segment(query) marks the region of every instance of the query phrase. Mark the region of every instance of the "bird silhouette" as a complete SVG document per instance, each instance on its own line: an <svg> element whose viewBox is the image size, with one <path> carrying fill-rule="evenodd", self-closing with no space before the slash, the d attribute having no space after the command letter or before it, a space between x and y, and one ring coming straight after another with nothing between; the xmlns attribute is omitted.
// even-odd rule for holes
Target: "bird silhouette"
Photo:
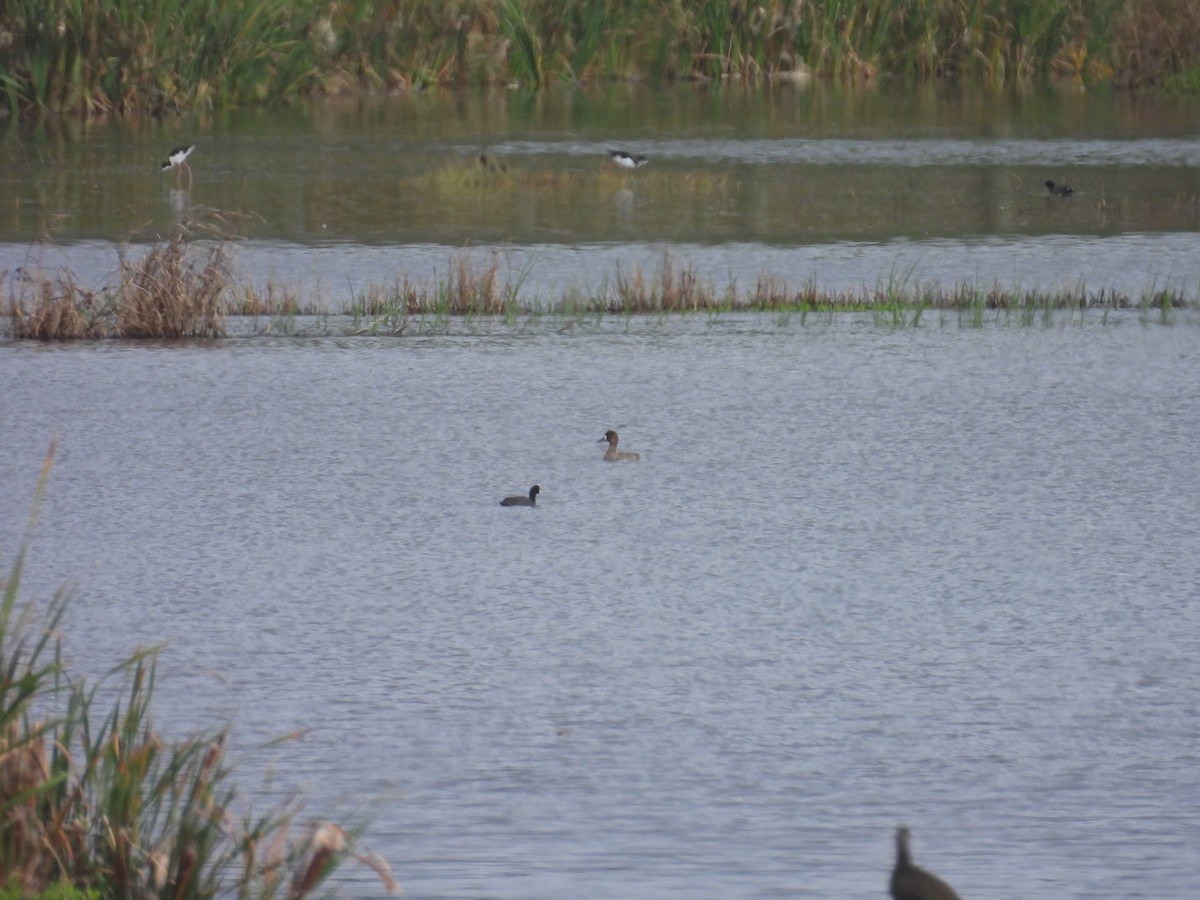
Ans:
<svg viewBox="0 0 1200 900"><path fill-rule="evenodd" d="M896 858L889 886L893 900L961 900L958 894L947 884L935 875L919 867L912 862L909 845L911 834L907 827L901 826L896 831Z"/></svg>

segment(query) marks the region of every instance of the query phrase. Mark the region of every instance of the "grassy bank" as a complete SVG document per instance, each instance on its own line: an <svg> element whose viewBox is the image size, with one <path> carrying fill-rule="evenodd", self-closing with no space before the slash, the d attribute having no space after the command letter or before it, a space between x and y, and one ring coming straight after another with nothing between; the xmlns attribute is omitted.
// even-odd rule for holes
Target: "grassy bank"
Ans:
<svg viewBox="0 0 1200 900"><path fill-rule="evenodd" d="M829 291L810 281L796 286L765 272L751 285L715 284L699 275L693 266L666 254L656 271L617 266L611 276L591 291L572 289L557 297L532 296L523 290L529 271L503 276L497 255L480 264L466 251L450 256L443 274L421 280L402 273L390 284L372 284L339 301L304 297L291 285L252 286L240 283L228 268L221 243L196 246L179 236L146 249L140 258L126 249L115 285L98 290L86 291L70 272L34 273L23 271L0 280L0 309L8 313L8 333L16 339L51 340L138 338L169 340L224 337L229 316L269 320L268 332L288 331L288 321L299 316L339 317L347 334L398 334L444 330L453 319L468 323L484 317L514 321L518 316L624 316L751 311L806 315L811 312L870 312L880 324L918 325L925 310L957 313L957 320L983 324L989 311L1002 311L1006 320L1027 324L1046 321L1057 311L1156 310L1162 319L1190 302L1182 290L1152 286L1138 296L1080 286L1050 291L967 284L929 285L900 275L856 288Z"/></svg>
<svg viewBox="0 0 1200 900"><path fill-rule="evenodd" d="M664 4L656 0L400 0L333 2L329 0L204 0L183 4L159 0L11 0L0 7L0 99L12 113L161 114L196 108L268 104L306 95L440 85L495 83L536 87L550 82L622 79L808 78L974 78L1001 84L1054 74L1126 85L1161 84L1200 87L1200 7L1192 0L953 0L836 0L832 2L693 0Z"/></svg>
<svg viewBox="0 0 1200 900"><path fill-rule="evenodd" d="M155 650L141 650L131 655L112 675L123 683L120 700L111 706L97 699L100 686L72 677L64 667L61 632L68 600L61 591L45 604L18 601L31 536L53 462L53 445L43 465L27 535L6 576L0 572L0 897L110 898L310 897L344 863L354 857L377 870L387 891L396 887L384 862L354 849L359 835L326 821L299 828L296 808L241 813L225 751L226 731L170 742L154 731L151 713L155 674Z"/></svg>

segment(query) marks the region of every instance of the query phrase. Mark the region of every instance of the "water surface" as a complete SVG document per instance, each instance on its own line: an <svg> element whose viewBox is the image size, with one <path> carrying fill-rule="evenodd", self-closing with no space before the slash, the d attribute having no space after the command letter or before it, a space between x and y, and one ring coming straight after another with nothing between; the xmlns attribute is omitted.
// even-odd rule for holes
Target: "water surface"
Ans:
<svg viewBox="0 0 1200 900"><path fill-rule="evenodd" d="M971 898L1195 897L1197 744L1198 442L1196 319L1183 312L1162 328L1154 315L1087 310L1025 328L1000 318L977 330L928 312L919 328L888 330L861 316L745 315L657 319L476 321L447 333L386 338L254 337L182 345L0 343L0 547L16 547L43 453L55 433L61 446L26 582L32 597L76 585L66 633L71 666L97 674L139 644L164 642L158 722L170 734L230 721L247 782L272 769L271 798L301 788L314 815L378 808L366 842L391 862L409 897L872 897L884 894L896 824L913 826L915 854ZM1200 282L1197 101L1056 89L1024 92L847 90L819 85L808 91L703 87L388 97L153 123L8 125L0 145L0 271L69 270L90 287L110 281L126 241L134 252L181 222L225 223L240 279L289 287L338 305L370 283L443 278L461 253L547 302L665 260L746 291L764 274L841 290L889 282L1111 288L1134 295L1168 286L1195 298ZM168 147L196 139L190 191L155 168ZM605 465L597 439L612 426L642 461ZM652 158L628 178L610 171L605 151L615 145ZM501 509L497 500L542 485L538 509ZM463 179L481 151L508 171ZM1045 178L1074 185L1071 199L1047 197ZM347 892L376 897L378 884L360 873ZM300 727L305 738L261 751L261 744Z"/></svg>
<svg viewBox="0 0 1200 900"><path fill-rule="evenodd" d="M427 277L429 249L441 258L467 247L505 253L532 292L557 302L566 283L584 291L599 291L621 261L627 268L670 252L723 287L731 278L743 285L764 274L838 290L893 278L898 272L923 283L981 282L1050 290L1081 284L1139 295L1150 285L1171 287L1193 298L1200 285L1200 106L1194 98L1149 98L1067 87L994 94L978 90L814 87L809 90L726 87L559 89L534 96L504 91L337 100L280 111L150 123L10 125L0 138L0 191L10 199L0 211L0 271L41 265L68 269L90 284L111 279L119 243L152 241L180 222L205 223L244 240L240 276L346 300L357 288L407 275ZM185 140L197 140L192 187L182 190L156 169L167 148ZM649 155L651 164L623 178L607 162L613 146ZM1042 185L1047 178L1075 187L1071 198L1051 198ZM506 172L471 178L480 152Z"/></svg>
<svg viewBox="0 0 1200 900"><path fill-rule="evenodd" d="M1086 314L1041 327L879 329L862 317L731 316L555 327L554 322L403 339L247 338L200 344L0 345L5 452L0 458L0 546L13 547L50 434L62 441L28 573L29 592L43 597L65 580L77 585L65 632L71 666L94 674L137 644L168 640L157 692L159 724L171 734L230 719L248 780L270 764L277 791L304 788L313 814L346 814L383 797L366 841L392 863L409 897L882 897L897 823L912 825L916 855L970 898L1194 897L1200 812L1193 803L1200 719L1198 470L1197 322L1151 325L1136 314ZM606 465L598 438L612 426L642 461ZM544 490L536 509L501 509L497 500L539 482ZM304 739L259 752L253 748L295 728L311 728ZM379 895L365 873L349 884L352 896Z"/></svg>

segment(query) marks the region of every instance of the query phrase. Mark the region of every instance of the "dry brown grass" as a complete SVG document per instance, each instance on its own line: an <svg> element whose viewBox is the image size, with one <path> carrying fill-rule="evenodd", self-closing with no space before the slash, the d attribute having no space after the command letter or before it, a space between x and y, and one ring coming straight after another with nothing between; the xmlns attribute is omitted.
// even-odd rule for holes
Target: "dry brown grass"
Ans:
<svg viewBox="0 0 1200 900"><path fill-rule="evenodd" d="M302 302L295 289L289 286L269 282L263 290L250 285L237 291L236 296L229 296L228 315L252 317L267 316L292 316L308 314L316 314L320 311L311 303Z"/></svg>
<svg viewBox="0 0 1200 900"><path fill-rule="evenodd" d="M499 276L499 261L494 256L488 265L479 270L473 267L469 254L462 254L452 259L448 265L446 278L423 284L405 275L389 287L374 285L367 288L353 306L352 314L374 317L441 315L459 316L502 315L508 311L515 290Z"/></svg>
<svg viewBox="0 0 1200 900"><path fill-rule="evenodd" d="M103 295L85 290L68 271L53 277L18 275L10 279L6 306L10 319L13 336L22 339L45 340L83 339L105 337L108 331Z"/></svg>
<svg viewBox="0 0 1200 900"><path fill-rule="evenodd" d="M677 270L671 255L665 254L657 276L648 278L639 266L635 266L629 275L624 274L618 265L612 292L604 304L605 310L615 313L631 314L665 312L690 312L730 308L734 301L733 294L718 295L711 284L700 279L691 265Z"/></svg>
<svg viewBox="0 0 1200 900"><path fill-rule="evenodd" d="M139 262L122 262L122 277L115 306L116 334L129 338L177 339L199 337L219 337L225 335L223 293L229 280L224 248L217 244L208 250L202 260L189 252L190 246L182 237L176 237L169 241L153 246Z"/></svg>
<svg viewBox="0 0 1200 900"><path fill-rule="evenodd" d="M403 334L415 318L425 320L431 317L439 322L454 318L497 317L533 311L517 302L518 286L501 277L497 255L493 255L490 263L481 269L473 266L469 254L465 253L450 259L445 277L424 283L415 281L406 274L389 285L370 284L353 300L345 312L351 317L349 331L353 334Z"/></svg>
<svg viewBox="0 0 1200 900"><path fill-rule="evenodd" d="M747 297L743 305L755 310L770 310L840 308L846 305L848 298L844 292L833 292L821 289L811 280L807 281L798 289L794 289L783 279L776 275L764 274L757 279L754 292Z"/></svg>
<svg viewBox="0 0 1200 900"><path fill-rule="evenodd" d="M478 272L471 269L469 261L465 256L459 256L452 267L446 286L445 307L451 315L499 315L505 311L508 291L503 289L498 274L498 263L494 256L490 265Z"/></svg>
<svg viewBox="0 0 1200 900"><path fill-rule="evenodd" d="M344 305L304 298L293 285L269 284L264 288L238 288L227 271L223 250L218 246L201 253L190 253L186 242L174 241L152 247L140 261L123 265L119 286L98 292L82 289L69 273L43 278L11 278L8 299L0 297L0 308L8 307L13 337L59 340L113 336L166 339L205 338L225 335L225 315L253 316L348 315L347 334L404 334L417 318L420 331L453 318L514 317L518 315L604 313L627 315L749 310L760 311L870 311L907 309L979 310L1185 308L1195 303L1177 288L1132 297L1106 289L1034 291L973 284L923 285L900 275L875 284L837 289L819 286L811 279L795 287L776 274L763 273L748 291L732 282L720 290L689 263L680 264L667 252L656 270L617 267L614 276L595 292L571 285L560 298L526 298L521 291L529 270L504 275L498 252L480 266L468 251L451 256L442 275L423 281L402 273L390 284L371 283Z"/></svg>
<svg viewBox="0 0 1200 900"><path fill-rule="evenodd" d="M1193 0L1138 0L1131 5L1129 13L1122 21L1116 37L1114 51L1117 63L1118 82L1125 86L1158 85L1190 72L1194 74L1200 67L1200 4Z"/></svg>
<svg viewBox="0 0 1200 900"><path fill-rule="evenodd" d="M97 290L86 290L68 270L54 275L21 273L9 278L0 306L8 311L13 336L21 339L66 340L112 337L172 340L223 336L230 278L223 245L217 243L204 252L195 248L181 235L152 246L140 259L122 258L118 285Z"/></svg>

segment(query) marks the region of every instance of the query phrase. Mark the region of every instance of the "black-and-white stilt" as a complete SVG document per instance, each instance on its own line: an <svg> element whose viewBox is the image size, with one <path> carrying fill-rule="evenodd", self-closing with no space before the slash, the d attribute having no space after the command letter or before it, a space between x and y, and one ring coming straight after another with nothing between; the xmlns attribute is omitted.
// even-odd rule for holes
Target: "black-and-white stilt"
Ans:
<svg viewBox="0 0 1200 900"><path fill-rule="evenodd" d="M614 150L608 150L609 154L614 164L621 168L629 170L635 169L645 165L648 161L646 157L642 155L635 155L624 151Z"/></svg>
<svg viewBox="0 0 1200 900"><path fill-rule="evenodd" d="M188 176L189 188L192 182L192 172L186 161L196 146L193 142L192 144L178 146L169 152L167 161L161 164L161 170L165 172L173 168L177 170L177 186L181 183L182 172L186 169Z"/></svg>

